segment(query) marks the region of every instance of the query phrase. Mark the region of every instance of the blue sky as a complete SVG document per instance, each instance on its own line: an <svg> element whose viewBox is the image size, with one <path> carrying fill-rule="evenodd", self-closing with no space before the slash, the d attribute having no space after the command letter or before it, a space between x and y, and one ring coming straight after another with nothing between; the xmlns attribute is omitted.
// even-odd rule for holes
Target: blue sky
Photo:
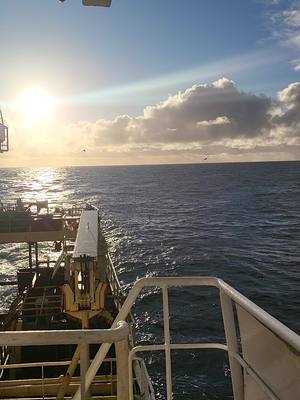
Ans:
<svg viewBox="0 0 300 400"><path fill-rule="evenodd" d="M69 0L61 4L54 0L2 0L0 17L2 53L5 57L1 66L2 85L0 95L6 99L18 94L18 90L31 86L44 86L50 83L55 95L62 96L70 96L111 87L139 82L173 73L211 65L216 62L220 63L220 73L214 73L210 80L223 76L222 61L237 57L241 55L253 54L254 66L249 70L234 72L228 77L235 80L242 88L273 95L281 88L298 77L288 62L292 49L282 48L272 36L269 14L283 6L267 7L266 3L252 0L212 0L208 1L190 0L185 2L176 0L114 0L111 9L82 7L80 0ZM151 93L143 92L134 95L129 99L120 98L108 99L117 105L112 111L107 104L101 115L123 112L140 112L142 107L189 85L179 82ZM272 52L280 58L280 62L260 65L265 52ZM94 109L81 111L93 117ZM202 82L202 76L199 72L198 83ZM195 83L195 76L190 79ZM187 72L186 80L190 80Z"/></svg>
<svg viewBox="0 0 300 400"><path fill-rule="evenodd" d="M241 90L273 97L290 83L298 81L300 72L293 69L292 61L298 58L299 47L286 44L286 27L281 16L274 23L274 17L292 9L298 10L299 3L294 1L224 0L113 0L111 9L83 7L80 0L66 0L64 4L54 0L1 0L0 13L1 51L1 67L0 103L4 109L24 92L33 88L40 88L56 99L60 106L55 118L62 124L75 123L82 120L95 121L100 118L113 118L123 114L134 116L142 115L145 106L158 104L169 96L199 83L210 83L224 76L234 81Z"/></svg>

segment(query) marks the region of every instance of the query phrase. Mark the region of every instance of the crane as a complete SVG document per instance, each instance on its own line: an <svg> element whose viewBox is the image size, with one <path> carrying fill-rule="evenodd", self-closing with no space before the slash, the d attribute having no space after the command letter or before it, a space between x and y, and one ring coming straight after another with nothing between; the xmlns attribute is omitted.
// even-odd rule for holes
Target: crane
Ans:
<svg viewBox="0 0 300 400"><path fill-rule="evenodd" d="M8 130L7 126L5 126L1 109L0 110L0 153L5 152L7 152L9 149L8 134Z"/></svg>

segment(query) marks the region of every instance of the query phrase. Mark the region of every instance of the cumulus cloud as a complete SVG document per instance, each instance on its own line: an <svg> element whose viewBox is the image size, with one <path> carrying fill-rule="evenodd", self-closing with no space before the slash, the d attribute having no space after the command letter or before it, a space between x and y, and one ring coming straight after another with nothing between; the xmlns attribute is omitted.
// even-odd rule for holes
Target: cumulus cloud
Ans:
<svg viewBox="0 0 300 400"><path fill-rule="evenodd" d="M277 129L283 129L285 136L289 136L300 137L300 82L296 82L291 84L286 88L279 93L279 100L282 106L281 113L275 117L274 117L273 121L276 125Z"/></svg>
<svg viewBox="0 0 300 400"><path fill-rule="evenodd" d="M154 106L146 107L141 117L120 116L112 120L100 120L93 124L89 124L89 131L93 132L95 145L101 146L112 145L135 145L160 143L161 144L198 142L199 143L211 143L226 138L245 138L261 136L269 127L271 99L265 97L239 91L233 81L223 78L210 84L195 85L182 92L168 98L164 101Z"/></svg>
<svg viewBox="0 0 300 400"><path fill-rule="evenodd" d="M146 107L140 116L121 115L111 119L100 119L94 122L79 122L43 133L39 131L39 141L30 142L30 136L24 141L20 151L30 155L34 153L41 154L46 161L47 153L65 160L68 164L115 163L176 162L198 162L204 154L216 161L264 159L300 159L300 82L292 83L281 91L276 99L243 91L238 88L234 82L226 78L222 78L212 83L196 85L169 97L157 104ZM20 137L25 135L20 129Z"/></svg>
<svg viewBox="0 0 300 400"><path fill-rule="evenodd" d="M73 136L84 137L88 139L91 150L123 153L135 151L146 152L188 151L223 152L232 153L248 151L258 152L260 148L265 152L275 151L285 145L285 151L290 146L297 146L299 138L300 116L300 82L292 83L278 94L278 99L274 99L261 95L256 95L239 90L233 81L226 78L222 78L210 84L203 84L195 85L175 95L169 97L157 105L146 107L142 115L135 117L123 115L110 120L100 119L93 123L88 122L76 124L66 128L65 136L71 130Z"/></svg>

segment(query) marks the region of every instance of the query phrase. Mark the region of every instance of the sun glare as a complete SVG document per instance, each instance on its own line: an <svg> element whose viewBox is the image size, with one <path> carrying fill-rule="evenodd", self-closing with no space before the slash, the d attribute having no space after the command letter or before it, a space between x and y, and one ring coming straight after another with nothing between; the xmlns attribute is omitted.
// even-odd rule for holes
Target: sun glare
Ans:
<svg viewBox="0 0 300 400"><path fill-rule="evenodd" d="M54 103L53 99L44 92L37 90L32 90L24 93L19 102L19 108L23 113L26 121L30 124L48 119L51 115L54 109Z"/></svg>

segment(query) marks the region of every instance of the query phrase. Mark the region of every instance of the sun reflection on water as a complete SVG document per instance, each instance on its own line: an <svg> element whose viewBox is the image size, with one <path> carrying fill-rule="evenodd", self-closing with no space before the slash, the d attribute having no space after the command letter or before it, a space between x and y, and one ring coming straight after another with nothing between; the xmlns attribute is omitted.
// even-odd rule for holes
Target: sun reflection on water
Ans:
<svg viewBox="0 0 300 400"><path fill-rule="evenodd" d="M53 205L60 204L65 200L63 184L64 178L64 174L62 169L56 168L37 168L39 169L22 170L22 180L23 192L21 197L24 202L34 201L39 200L48 200L49 204Z"/></svg>

